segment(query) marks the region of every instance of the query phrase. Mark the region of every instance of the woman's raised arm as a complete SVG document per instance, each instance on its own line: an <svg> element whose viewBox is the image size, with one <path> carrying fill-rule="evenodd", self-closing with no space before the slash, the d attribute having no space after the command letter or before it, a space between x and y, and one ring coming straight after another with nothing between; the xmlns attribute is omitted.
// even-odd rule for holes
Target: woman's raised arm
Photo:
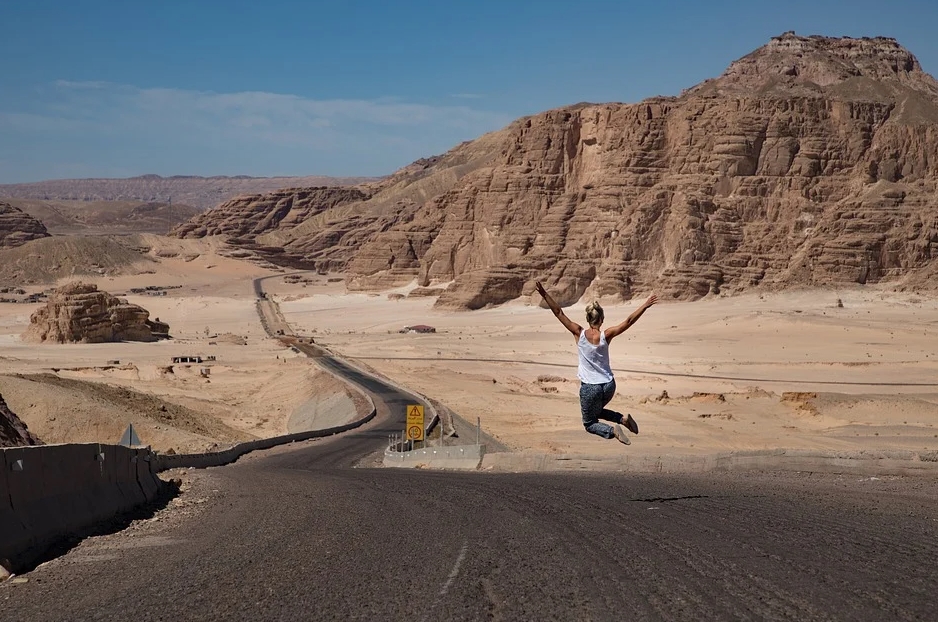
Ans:
<svg viewBox="0 0 938 622"><path fill-rule="evenodd" d="M623 322L616 326L610 328L605 331L605 335L607 343L617 336L630 328L643 314L647 309L657 303L658 299L657 294L652 294L646 301Z"/></svg>
<svg viewBox="0 0 938 622"><path fill-rule="evenodd" d="M539 281L535 283L537 290L559 321L578 339L583 328L571 320L567 317L559 306L546 291Z"/></svg>

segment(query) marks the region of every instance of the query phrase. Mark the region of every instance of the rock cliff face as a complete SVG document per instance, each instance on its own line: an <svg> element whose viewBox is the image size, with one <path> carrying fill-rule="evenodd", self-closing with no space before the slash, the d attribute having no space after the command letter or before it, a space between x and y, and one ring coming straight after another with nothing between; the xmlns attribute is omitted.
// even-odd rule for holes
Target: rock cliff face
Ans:
<svg viewBox="0 0 938 622"><path fill-rule="evenodd" d="M29 446L42 444L36 436L30 432L25 424L10 410L1 394L0 397L0 447Z"/></svg>
<svg viewBox="0 0 938 622"><path fill-rule="evenodd" d="M30 326L22 337L26 340L40 342L69 343L93 343L123 341L154 341L167 335L170 327L162 322L149 320L149 312L138 305L134 305L97 289L97 285L74 282L55 290L46 305L34 312L30 319Z"/></svg>
<svg viewBox="0 0 938 622"><path fill-rule="evenodd" d="M19 246L31 240L50 236L45 227L40 221L17 208L5 202L0 202L0 249Z"/></svg>
<svg viewBox="0 0 938 622"><path fill-rule="evenodd" d="M504 129L463 144L444 155L423 160L361 190L371 197L325 209L299 224L269 229L253 241L292 261L321 268L345 269L351 289L378 289L417 280L422 287L447 284L436 305L469 310L532 294L534 279L542 279L563 305L588 297L626 299L655 290L664 297L687 299L748 289L904 280L917 285L930 282L915 276L933 273L938 243L938 84L896 40L807 37L786 33L731 65L722 76L688 89L678 97L654 98L635 104L581 104L520 119Z"/></svg>
<svg viewBox="0 0 938 622"><path fill-rule="evenodd" d="M861 283L895 279L929 266L938 252L938 83L921 69L914 56L891 39L834 39L786 34L731 65L724 75L687 91L678 98L656 98L637 104L578 105L518 120L505 131L492 164L472 172L448 190L426 201L405 220L365 243L349 264L351 284L374 285L396 270L395 280L417 277L421 285L453 281L436 304L456 308L476 308L533 293L533 279L542 278L563 305L587 296L627 299L654 290L669 297L687 299L753 287Z"/></svg>

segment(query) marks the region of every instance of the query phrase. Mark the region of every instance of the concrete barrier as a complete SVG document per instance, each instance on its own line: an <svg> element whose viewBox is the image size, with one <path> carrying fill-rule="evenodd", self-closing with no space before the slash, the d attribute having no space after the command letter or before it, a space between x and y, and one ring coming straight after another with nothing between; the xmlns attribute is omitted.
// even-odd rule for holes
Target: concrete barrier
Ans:
<svg viewBox="0 0 938 622"><path fill-rule="evenodd" d="M0 566L6 567L10 565L8 558L11 552L28 549L32 541L30 533L26 526L14 512L11 499L11 491L8 478L10 467L6 460L5 453L0 463L0 503Z"/></svg>
<svg viewBox="0 0 938 622"><path fill-rule="evenodd" d="M2 449L2 476L0 480L0 562L11 572L28 565L45 553L49 546L66 537L85 533L96 524L108 520L156 498L159 491L159 483L146 459L150 455L148 450L135 450L120 446L92 444L70 444Z"/></svg>
<svg viewBox="0 0 938 622"><path fill-rule="evenodd" d="M359 427L375 417L376 411L372 402L370 412L358 420L333 428L291 434L243 443L219 452L196 454L159 455L143 449L132 449L116 445L84 444L54 445L0 449L2 455L0 485L0 563L9 570L24 567L40 556L57 540L84 531L99 523L157 498L161 484L156 473L168 469L182 467L206 468L231 463L246 453L288 443L333 435Z"/></svg>
<svg viewBox="0 0 938 622"><path fill-rule="evenodd" d="M136 449L135 454L136 459L135 470L136 480L141 490L146 502L151 502L156 498L159 492L159 486L160 482L156 476L154 468L154 456L149 450L141 449Z"/></svg>
<svg viewBox="0 0 938 622"><path fill-rule="evenodd" d="M457 446L430 447L407 451L395 451L389 448L385 451L383 463L389 467L456 469L474 470L479 468L485 455L485 445L461 445Z"/></svg>
<svg viewBox="0 0 938 622"><path fill-rule="evenodd" d="M365 424L376 416L376 411L373 404L370 413L358 420L343 425L325 429L302 432L241 443L228 449L217 452L194 454L156 455L154 459L155 472L160 472L174 468L207 468L226 465L236 461L240 457L252 451L266 449L285 444L330 436L351 430Z"/></svg>

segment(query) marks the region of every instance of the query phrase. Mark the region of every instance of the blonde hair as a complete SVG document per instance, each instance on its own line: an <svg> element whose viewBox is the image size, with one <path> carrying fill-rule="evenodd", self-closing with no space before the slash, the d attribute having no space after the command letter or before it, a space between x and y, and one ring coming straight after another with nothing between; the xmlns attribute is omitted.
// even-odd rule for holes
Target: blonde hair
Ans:
<svg viewBox="0 0 938 622"><path fill-rule="evenodd" d="M596 326L601 325L604 319L604 311L598 301L591 301L586 308L586 314L587 320L590 326Z"/></svg>

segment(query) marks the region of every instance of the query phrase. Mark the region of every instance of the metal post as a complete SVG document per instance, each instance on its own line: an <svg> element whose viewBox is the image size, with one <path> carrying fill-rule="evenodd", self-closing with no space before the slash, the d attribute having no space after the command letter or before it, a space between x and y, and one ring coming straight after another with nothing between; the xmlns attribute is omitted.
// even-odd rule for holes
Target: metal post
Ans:
<svg viewBox="0 0 938 622"><path fill-rule="evenodd" d="M477 445L481 445L481 418L477 416Z"/></svg>

